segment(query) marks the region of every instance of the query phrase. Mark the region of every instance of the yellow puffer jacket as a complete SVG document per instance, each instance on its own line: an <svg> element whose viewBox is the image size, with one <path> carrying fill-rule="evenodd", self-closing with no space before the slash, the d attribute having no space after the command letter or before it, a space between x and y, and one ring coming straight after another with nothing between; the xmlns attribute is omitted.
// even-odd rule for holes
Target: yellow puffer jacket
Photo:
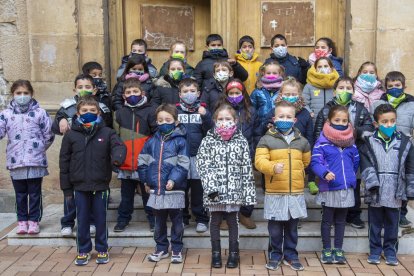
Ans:
<svg viewBox="0 0 414 276"><path fill-rule="evenodd" d="M304 182L305 174L304 169L309 165L311 156L310 146L306 138L302 137L299 131L294 127L294 138L289 145L280 133L272 127L260 140L256 149L255 162L255 167L265 175L265 186L266 194L302 194L304 190ZM273 169L276 163L284 163L283 173L279 174L275 174Z"/></svg>
<svg viewBox="0 0 414 276"><path fill-rule="evenodd" d="M256 53L253 54L252 59L248 60L245 59L241 54L237 53L235 56L235 58L248 73L248 78L244 83L245 86L249 95L252 93L255 88L256 80L257 82L257 77L259 74L259 70L263 63L257 60L259 55Z"/></svg>

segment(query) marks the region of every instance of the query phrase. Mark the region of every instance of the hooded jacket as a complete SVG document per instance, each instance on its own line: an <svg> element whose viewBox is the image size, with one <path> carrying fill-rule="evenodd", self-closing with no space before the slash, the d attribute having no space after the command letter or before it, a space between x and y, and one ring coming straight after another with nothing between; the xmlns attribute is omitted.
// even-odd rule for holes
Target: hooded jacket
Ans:
<svg viewBox="0 0 414 276"><path fill-rule="evenodd" d="M279 93L279 90L275 91L270 91L263 87L261 88L256 88L250 96L251 101L253 106L256 110L258 116L261 123L261 127L263 128L267 123L266 119L271 111L274 110L275 106L275 101Z"/></svg>
<svg viewBox="0 0 414 276"><path fill-rule="evenodd" d="M236 53L235 58L238 63L246 70L248 74L248 78L243 82L249 95L252 93L256 86L257 79L259 72L260 67L264 64L258 60L259 55L255 52L254 52L252 57L249 61L243 57L241 53Z"/></svg>
<svg viewBox="0 0 414 276"><path fill-rule="evenodd" d="M151 100L151 104L155 106L158 106L162 104L167 103L175 105L180 101L179 95L179 91L178 87L179 81L178 82L172 79L169 75L166 75L159 78L154 82L155 88L154 88Z"/></svg>

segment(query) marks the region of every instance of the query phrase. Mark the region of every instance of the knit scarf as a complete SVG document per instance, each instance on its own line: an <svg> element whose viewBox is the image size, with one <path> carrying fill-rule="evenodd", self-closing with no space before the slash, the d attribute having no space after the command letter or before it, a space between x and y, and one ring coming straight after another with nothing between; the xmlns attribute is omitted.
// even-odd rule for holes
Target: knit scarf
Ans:
<svg viewBox="0 0 414 276"><path fill-rule="evenodd" d="M199 108L201 104L201 102L200 100L196 100L193 104L189 104L185 103L181 98L179 103L183 111L187 112L192 113L196 112Z"/></svg>
<svg viewBox="0 0 414 276"><path fill-rule="evenodd" d="M323 127L323 133L326 138L335 145L339 147L344 148L351 146L355 143L355 139L353 133L353 128L351 124L348 124L348 128L347 129L343 131L337 130L332 127L329 122L325 122L324 126Z"/></svg>
<svg viewBox="0 0 414 276"><path fill-rule="evenodd" d="M393 108L397 108L405 99L406 98L406 94L405 93L401 94L398 98L396 98L388 94L387 95L387 99L389 103Z"/></svg>
<svg viewBox="0 0 414 276"><path fill-rule="evenodd" d="M356 81L355 84L355 88L354 93L352 99L355 101L363 103L366 109L373 113L373 110L371 110L373 103L380 99L384 92L378 87L382 84L379 82L377 82L377 86L373 90L368 93L364 92L361 88L358 81Z"/></svg>
<svg viewBox="0 0 414 276"><path fill-rule="evenodd" d="M329 89L333 87L335 82L339 77L338 73L334 68L331 73L328 74L318 73L314 66L311 66L308 71L307 74L307 83L308 83L315 87L325 89Z"/></svg>
<svg viewBox="0 0 414 276"><path fill-rule="evenodd" d="M304 100L302 96L299 96L299 97L297 101L293 103L294 107L295 107L296 113L298 113L304 108L305 104ZM275 100L275 103L279 103L279 102L283 101L281 93L280 92Z"/></svg>
<svg viewBox="0 0 414 276"><path fill-rule="evenodd" d="M262 77L261 80L263 87L267 89L268 90L277 90L282 86L283 82L283 78L279 76L280 77L274 78L270 78Z"/></svg>

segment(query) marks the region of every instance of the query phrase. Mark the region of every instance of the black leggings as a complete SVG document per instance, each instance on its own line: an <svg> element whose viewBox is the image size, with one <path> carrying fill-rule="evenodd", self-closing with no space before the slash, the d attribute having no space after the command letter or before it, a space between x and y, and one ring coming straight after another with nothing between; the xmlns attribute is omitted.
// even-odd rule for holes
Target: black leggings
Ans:
<svg viewBox="0 0 414 276"><path fill-rule="evenodd" d="M324 249L331 249L331 225L335 226L334 234L335 232L334 243L334 248L342 249L344 234L345 230L346 218L348 208L335 208L323 206L322 214L321 231L322 241Z"/></svg>
<svg viewBox="0 0 414 276"><path fill-rule="evenodd" d="M220 241L220 225L223 219L223 217L225 217L229 228L229 243L236 242L238 242L238 212L226 212L218 211L216 212L210 212L210 229L211 241Z"/></svg>

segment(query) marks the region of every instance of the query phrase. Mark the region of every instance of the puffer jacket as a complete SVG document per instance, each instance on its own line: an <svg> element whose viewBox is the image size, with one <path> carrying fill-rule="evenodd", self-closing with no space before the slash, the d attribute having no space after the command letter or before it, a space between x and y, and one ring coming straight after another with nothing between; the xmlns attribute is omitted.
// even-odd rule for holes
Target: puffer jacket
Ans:
<svg viewBox="0 0 414 276"><path fill-rule="evenodd" d="M198 152L196 165L203 187L203 196L204 205L208 206L220 204L227 204L250 205L256 204L256 193L252 167L249 151L249 147L246 140L239 130L235 133L229 141L222 140L221 136L212 129L208 131L207 136L203 139ZM218 201L213 200L207 196L218 191Z"/></svg>
<svg viewBox="0 0 414 276"><path fill-rule="evenodd" d="M294 128L294 138L289 145L280 133L272 127L260 140L256 150L255 161L255 167L265 175L265 190L266 194L304 194L304 188L305 168L309 165L311 156L310 147L308 142L301 134L298 129ZM276 163L284 163L283 173L279 174L274 174L274 167Z"/></svg>
<svg viewBox="0 0 414 276"><path fill-rule="evenodd" d="M397 126L397 130L403 133L408 136L413 136L414 124L414 98L411 94L406 94L406 98L398 105L396 109L397 113L397 120L396 124ZM387 104L388 102L387 98L387 94L383 94L380 100L374 103L374 109L382 104Z"/></svg>
<svg viewBox="0 0 414 276"><path fill-rule="evenodd" d="M106 127L102 121L96 124L90 132L85 130L75 116L70 130L63 137L59 158L60 178L60 184L65 196L73 195L73 190L80 191L100 191L109 189L109 185L112 175L112 165L119 165L124 162L126 154L126 147L113 129Z"/></svg>
<svg viewBox="0 0 414 276"><path fill-rule="evenodd" d="M304 87L303 92L302 94L306 105L311 109L314 114L314 118L317 118L316 117L320 111L327 103L333 99L334 95L333 96L334 89L332 88L318 88L308 83Z"/></svg>
<svg viewBox="0 0 414 276"><path fill-rule="evenodd" d="M326 138L322 132L319 138L316 142L312 152L311 165L312 170L319 178L318 188L320 192L333 191L347 189L351 188L355 189L357 180L356 175L359 165L360 158L356 146L354 145L341 149ZM335 179L331 181L326 180L325 177L330 171L335 175Z"/></svg>
<svg viewBox="0 0 414 276"><path fill-rule="evenodd" d="M172 80L169 75L164 75L166 76L161 77L154 82L155 87L152 94L151 103L152 105L157 106L167 103L175 105L180 101L179 95L179 91L178 86L179 82Z"/></svg>
<svg viewBox="0 0 414 276"><path fill-rule="evenodd" d="M174 184L173 190L185 191L187 185L186 182L190 163L186 138L186 132L185 127L179 123L173 131L173 133L164 138L158 130L146 143L138 158L138 171L140 181L148 185L153 190L155 195L161 195L166 193L166 185L168 180L172 180Z"/></svg>
<svg viewBox="0 0 414 276"><path fill-rule="evenodd" d="M163 76L169 73L168 72L169 61L165 61L167 62L164 62L159 72L158 78L159 77ZM185 63L185 65L184 72L186 76L191 77L193 75L194 69L192 66L187 63Z"/></svg>
<svg viewBox="0 0 414 276"><path fill-rule="evenodd" d="M121 60L121 64L117 71L117 79L121 79L120 78L124 72L126 65L129 59L133 54L131 52L131 54L123 56ZM148 66L149 72L151 78L156 78L158 74L157 69L152 63L152 59L146 56L145 59ZM137 55L139 54L134 54Z"/></svg>
<svg viewBox="0 0 414 276"><path fill-rule="evenodd" d="M200 100L207 105L208 110L213 114L215 110L217 103L220 99L225 94L224 89L218 81L213 78L204 81L204 84L202 88L202 92ZM228 83L232 81L233 79L234 78L229 78Z"/></svg>
<svg viewBox="0 0 414 276"><path fill-rule="evenodd" d="M113 89L112 94L112 107L114 111L121 109L124 105L125 99L124 101L123 94L123 88L124 80L120 79L116 84ZM154 84L150 78L140 84L143 91L145 91L145 94L149 102L151 100L152 94L154 88Z"/></svg>
<svg viewBox="0 0 414 276"><path fill-rule="evenodd" d="M248 72L248 78L242 83L244 84L249 95L254 91L259 73L259 70L263 63L258 60L259 55L255 52L250 60L246 60L240 53L236 53L235 58L238 63Z"/></svg>
<svg viewBox="0 0 414 276"><path fill-rule="evenodd" d="M343 58L331 55L330 54L329 58L332 62L333 65L335 69L338 73L340 77L343 77L344 73L343 75L342 63L343 65Z"/></svg>
<svg viewBox="0 0 414 276"><path fill-rule="evenodd" d="M370 114L363 104L352 100L348 106L348 110L353 110L350 113L350 120L353 126L356 131L356 143L358 147L363 143L362 137L366 135L373 132L375 129L373 123L372 118ZM337 104L334 100L329 101L319 113L316 120L314 131L314 140L318 139L323 128L323 126L327 119L330 109Z"/></svg>
<svg viewBox="0 0 414 276"><path fill-rule="evenodd" d="M7 139L6 158L7 162L6 166L8 170L25 167L48 167L46 151L54 141L54 135L51 130L52 122L50 117L46 111L40 107L36 100L33 98L29 104L29 108L24 112L21 111L19 106L13 99L9 104L7 108L0 113L0 139L4 138L7 134Z"/></svg>
<svg viewBox="0 0 414 276"><path fill-rule="evenodd" d="M256 88L250 96L251 101L253 106L256 110L258 116L261 123L261 127L262 129L267 125L267 121L266 120L268 115L275 107L275 101L278 95L279 90L275 91L270 91L263 87L261 88Z"/></svg>
<svg viewBox="0 0 414 276"><path fill-rule="evenodd" d="M300 63L298 58L287 53L286 57L281 58L277 58L274 54L275 53L270 53L270 58L266 59L265 63L267 63L273 61L278 63L284 67L285 71L285 76L291 76L293 77L300 82L303 83L306 81L304 76L302 76L302 68L301 63ZM304 65L307 67L309 66Z"/></svg>

